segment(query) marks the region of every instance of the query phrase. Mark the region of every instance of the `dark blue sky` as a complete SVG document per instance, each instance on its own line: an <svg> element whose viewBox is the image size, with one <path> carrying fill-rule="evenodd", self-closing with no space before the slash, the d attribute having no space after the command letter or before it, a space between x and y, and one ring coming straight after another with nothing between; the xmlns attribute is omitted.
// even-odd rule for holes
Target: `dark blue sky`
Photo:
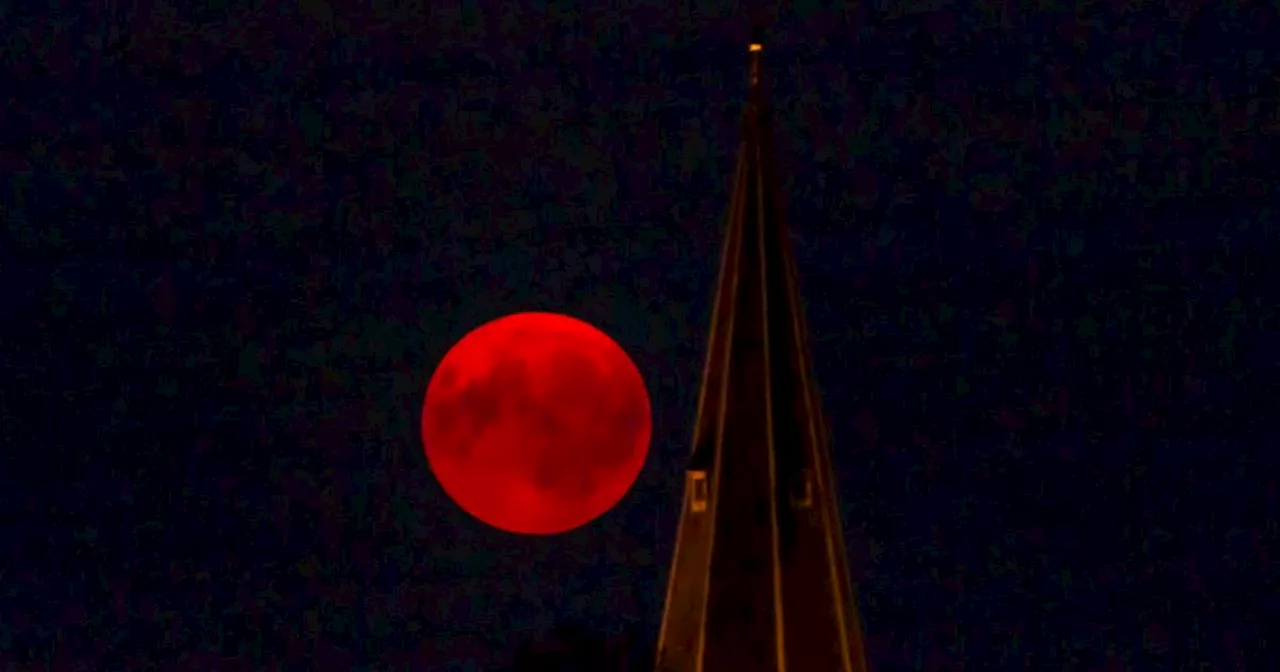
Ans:
<svg viewBox="0 0 1280 672"><path fill-rule="evenodd" d="M95 669L274 669L312 655L322 669L506 670L518 645L568 623L651 647L660 616L745 82L746 19L725 3L570 11L567 2L408 10L175 9L156 3L128 14L2 17L0 296L4 311L0 358L0 655L11 670L81 662ZM1275 425L1264 417L1278 362L1274 305L1275 175L1264 170L1277 131L1276 74L1263 42L1278 20L1271 8L1205 9L1173 3L1136 11L1116 3L1029 12L983 4L918 12L864 4L833 10L814 6L777 15L766 48L794 239L838 465L849 544L874 669L1161 669L1235 666L1260 654L1264 618L1277 610ZM652 454L632 492L600 521L562 536L526 539L487 529L450 504L426 468L416 430L423 392L434 363L471 327L527 308L565 312L604 328L637 360L656 412Z"/></svg>

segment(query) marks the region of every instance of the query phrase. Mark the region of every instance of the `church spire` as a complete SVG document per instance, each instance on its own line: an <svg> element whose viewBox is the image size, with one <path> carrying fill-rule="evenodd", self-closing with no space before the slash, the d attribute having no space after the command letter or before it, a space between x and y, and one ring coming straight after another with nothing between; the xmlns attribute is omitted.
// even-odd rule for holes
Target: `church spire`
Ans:
<svg viewBox="0 0 1280 672"><path fill-rule="evenodd" d="M743 137L734 178L692 440L692 447L657 652L657 672L865 672L860 623L849 575L832 468L786 227L781 191L772 158L771 127L764 89L762 59L766 46L758 29L748 45L748 101L743 120Z"/></svg>

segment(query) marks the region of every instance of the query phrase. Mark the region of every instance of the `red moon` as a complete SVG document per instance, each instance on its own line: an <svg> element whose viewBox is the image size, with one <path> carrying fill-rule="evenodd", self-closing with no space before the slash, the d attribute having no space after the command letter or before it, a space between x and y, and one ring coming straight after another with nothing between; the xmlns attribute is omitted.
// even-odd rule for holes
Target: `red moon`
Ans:
<svg viewBox="0 0 1280 672"><path fill-rule="evenodd" d="M616 505L630 488L643 466L651 436L651 407L643 379L627 353L605 333L580 320L553 313L527 312L500 318L472 330L445 355L427 387L420 425L427 462L448 495L467 512L493 527L520 534L556 534L587 524Z"/></svg>

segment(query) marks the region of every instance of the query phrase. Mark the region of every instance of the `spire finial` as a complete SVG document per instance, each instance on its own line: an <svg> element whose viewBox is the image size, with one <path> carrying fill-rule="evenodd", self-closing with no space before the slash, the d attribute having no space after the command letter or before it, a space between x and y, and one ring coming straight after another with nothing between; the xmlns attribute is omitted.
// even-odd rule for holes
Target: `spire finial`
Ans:
<svg viewBox="0 0 1280 672"><path fill-rule="evenodd" d="M759 24L754 24L751 30L751 38L748 49L749 53L749 95L752 101L758 103L758 90L760 75L760 67L761 53L763 49L763 27Z"/></svg>

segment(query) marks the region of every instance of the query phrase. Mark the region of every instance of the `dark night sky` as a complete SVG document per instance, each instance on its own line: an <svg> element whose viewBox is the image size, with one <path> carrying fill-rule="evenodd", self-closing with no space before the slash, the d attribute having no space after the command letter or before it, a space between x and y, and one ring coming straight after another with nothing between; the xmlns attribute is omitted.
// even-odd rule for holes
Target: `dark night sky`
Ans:
<svg viewBox="0 0 1280 672"><path fill-rule="evenodd" d="M314 669L505 670L519 645L566 624L651 647L660 616L745 82L745 19L723 2L674 11L675 2L571 12L569 2L420 10L236 8L195 12L147 1L131 13L20 17L0 9L0 208L0 656L4 669L223 670ZM1271 7L1113 2L1029 11L978 3L926 11L812 2L776 17L767 48L793 233L841 480L844 513L873 669L1233 669L1264 656L1265 621L1278 605L1276 423L1267 419L1280 353L1275 304L1276 177L1265 161L1280 129L1274 61L1263 46L1280 19ZM605 329L637 360L655 409L652 453L633 491L601 521L559 537L521 538L485 528L449 503L425 466L416 426L430 370L456 338L489 318L529 308L567 312Z"/></svg>

